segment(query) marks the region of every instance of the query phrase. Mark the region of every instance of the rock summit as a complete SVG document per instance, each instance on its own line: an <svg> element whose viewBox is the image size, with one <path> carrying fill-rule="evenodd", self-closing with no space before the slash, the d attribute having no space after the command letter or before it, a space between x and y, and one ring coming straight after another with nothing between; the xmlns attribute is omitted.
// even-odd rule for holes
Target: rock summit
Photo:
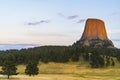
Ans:
<svg viewBox="0 0 120 80"><path fill-rule="evenodd" d="M108 39L106 30L105 26L104 21L103 21L99 19L95 19L89 18L91 19L87 19L86 22L84 31L80 40L79 40L75 43L72 45L76 46L87 47L91 47L96 48L103 47L110 48L114 48L114 46L111 40Z"/></svg>

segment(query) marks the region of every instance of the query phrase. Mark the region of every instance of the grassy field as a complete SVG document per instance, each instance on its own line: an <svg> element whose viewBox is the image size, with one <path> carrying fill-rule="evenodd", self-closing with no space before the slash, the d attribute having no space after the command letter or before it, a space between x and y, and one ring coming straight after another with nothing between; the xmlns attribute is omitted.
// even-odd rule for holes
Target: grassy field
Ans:
<svg viewBox="0 0 120 80"><path fill-rule="evenodd" d="M80 62L76 62L60 63L55 63L51 62L47 64L41 63L39 63L39 67L38 65L40 72L39 72L40 74L39 75L30 77L24 74L25 66L26 65L19 65L17 66L19 74L20 75L15 76L11 76L11 80L34 80L32 79L37 80L120 80L120 64L117 63L115 67L102 68L98 69L91 69L88 64L89 63ZM6 77L7 76L4 76L0 75L0 80L7 80Z"/></svg>

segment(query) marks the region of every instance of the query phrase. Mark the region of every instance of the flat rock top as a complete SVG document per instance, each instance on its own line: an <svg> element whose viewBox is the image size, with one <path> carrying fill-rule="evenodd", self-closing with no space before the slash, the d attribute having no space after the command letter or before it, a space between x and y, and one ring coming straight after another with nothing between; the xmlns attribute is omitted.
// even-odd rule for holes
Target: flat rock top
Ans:
<svg viewBox="0 0 120 80"><path fill-rule="evenodd" d="M107 40L108 39L106 31L104 22L102 20L98 19L87 19L85 26L85 28L82 36L81 39L96 39Z"/></svg>

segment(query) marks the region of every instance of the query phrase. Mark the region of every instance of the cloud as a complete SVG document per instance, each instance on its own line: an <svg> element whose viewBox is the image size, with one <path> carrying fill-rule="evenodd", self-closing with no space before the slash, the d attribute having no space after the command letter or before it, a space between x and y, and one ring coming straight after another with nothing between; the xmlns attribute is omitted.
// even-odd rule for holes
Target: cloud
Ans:
<svg viewBox="0 0 120 80"><path fill-rule="evenodd" d="M119 35L120 34L120 30L118 29L119 30L114 29L116 30L110 30L108 33L112 35Z"/></svg>
<svg viewBox="0 0 120 80"><path fill-rule="evenodd" d="M86 21L88 19L81 19L76 23L82 23Z"/></svg>
<svg viewBox="0 0 120 80"><path fill-rule="evenodd" d="M78 23L82 23L86 21L87 19L82 18L84 19L81 18L80 20L79 20L78 21L79 16L80 15L76 15L66 16L64 14L60 13L58 13L58 15L68 20L73 20L74 19L78 20L77 22Z"/></svg>
<svg viewBox="0 0 120 80"><path fill-rule="evenodd" d="M120 39L112 39L112 41L116 41L120 42Z"/></svg>
<svg viewBox="0 0 120 80"><path fill-rule="evenodd" d="M26 34L28 35L26 36L32 36L36 37L40 36L49 37L68 37L69 35L68 34L64 34L55 32L49 33L43 33L35 32L31 32Z"/></svg>
<svg viewBox="0 0 120 80"><path fill-rule="evenodd" d="M61 13L58 13L58 15L64 18L66 18L66 16Z"/></svg>
<svg viewBox="0 0 120 80"><path fill-rule="evenodd" d="M49 23L51 21L49 20L39 20L41 21L31 22L27 23L27 25L37 25L45 23Z"/></svg>
<svg viewBox="0 0 120 80"><path fill-rule="evenodd" d="M29 48L40 46L40 44L0 44L0 50L7 50L12 49L16 49Z"/></svg>
<svg viewBox="0 0 120 80"><path fill-rule="evenodd" d="M70 19L68 20L73 19L80 17L77 15L71 15L73 16L68 16L67 19Z"/></svg>
<svg viewBox="0 0 120 80"><path fill-rule="evenodd" d="M64 14L60 13L58 13L58 15L66 19L70 20L78 18L80 16L76 15L66 16Z"/></svg>
<svg viewBox="0 0 120 80"><path fill-rule="evenodd" d="M119 15L119 12L114 12L109 15L110 16L114 16Z"/></svg>

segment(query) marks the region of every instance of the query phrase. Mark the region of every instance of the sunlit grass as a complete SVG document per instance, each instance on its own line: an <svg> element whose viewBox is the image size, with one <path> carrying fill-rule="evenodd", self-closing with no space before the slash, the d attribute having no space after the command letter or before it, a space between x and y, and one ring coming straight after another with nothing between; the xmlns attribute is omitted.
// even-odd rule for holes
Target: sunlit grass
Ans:
<svg viewBox="0 0 120 80"><path fill-rule="evenodd" d="M26 66L24 65L18 65L17 68L18 68L17 71L18 72L20 73L16 76L17 75L13 76L12 75L12 80L15 79L13 80L17 79L24 80L24 79L29 80L33 80L31 79L37 80L41 80L39 79L44 80L120 80L120 65L117 61L116 64L116 66L114 67L110 67L104 68L94 69L90 68L89 63L83 62L74 62L62 63L58 63L50 62L46 64L41 62L40 62L38 66L39 68L39 75L30 77L24 74L24 71ZM4 78L7 76L0 76L0 80Z"/></svg>

